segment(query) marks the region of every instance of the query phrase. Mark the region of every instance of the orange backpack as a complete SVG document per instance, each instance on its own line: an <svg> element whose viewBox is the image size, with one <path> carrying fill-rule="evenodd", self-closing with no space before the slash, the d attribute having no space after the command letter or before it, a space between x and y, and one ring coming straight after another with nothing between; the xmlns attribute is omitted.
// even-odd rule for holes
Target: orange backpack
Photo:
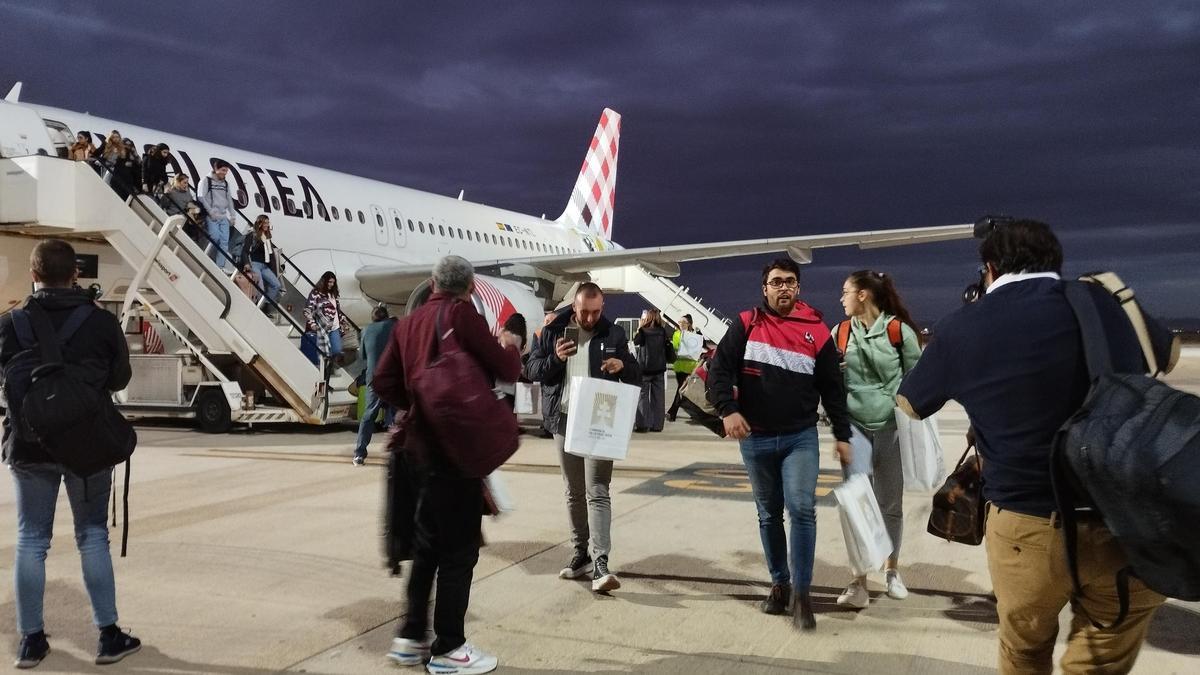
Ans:
<svg viewBox="0 0 1200 675"><path fill-rule="evenodd" d="M893 318L888 321L886 328L889 341L897 351L901 361L901 367L903 372L903 344L902 323L898 318ZM843 362L845 357L851 331L851 320L847 319L838 324L835 334L835 343Z"/></svg>

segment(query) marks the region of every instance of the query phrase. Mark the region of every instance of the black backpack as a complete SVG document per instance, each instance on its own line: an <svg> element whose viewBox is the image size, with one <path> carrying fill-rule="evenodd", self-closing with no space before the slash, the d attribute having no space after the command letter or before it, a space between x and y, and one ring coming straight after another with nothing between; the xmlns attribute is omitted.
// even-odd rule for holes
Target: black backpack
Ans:
<svg viewBox="0 0 1200 675"><path fill-rule="evenodd" d="M1106 333L1091 293L1084 282L1067 282L1064 290L1081 329L1091 388L1081 408L1057 431L1052 450L1051 471L1058 510L1062 517L1068 561L1076 595L1081 595L1076 559L1076 510L1085 507L1097 510L1128 559L1128 567L1118 573L1119 614L1113 626L1124 620L1128 610L1128 576L1131 572L1153 590L1166 596L1191 601L1200 600L1200 539L1192 530L1200 517L1200 398L1177 390L1145 374L1114 373Z"/></svg>
<svg viewBox="0 0 1200 675"><path fill-rule="evenodd" d="M36 302L30 301L21 309L15 309L11 312L18 345L23 349L6 364L4 385L14 428L21 440L39 444L54 460L79 477L84 478L128 460L136 445L136 432L116 408L109 393L80 380L73 365L63 361L61 350L96 308L89 303L81 305L72 312L59 331L55 331L48 315Z"/></svg>

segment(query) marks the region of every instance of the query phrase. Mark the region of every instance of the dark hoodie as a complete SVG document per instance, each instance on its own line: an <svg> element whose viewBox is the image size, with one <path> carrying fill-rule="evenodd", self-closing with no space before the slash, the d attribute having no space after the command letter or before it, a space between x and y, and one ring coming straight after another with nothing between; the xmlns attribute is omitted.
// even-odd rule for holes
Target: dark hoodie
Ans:
<svg viewBox="0 0 1200 675"><path fill-rule="evenodd" d="M96 308L63 349L63 357L82 381L92 386L112 392L119 391L126 387L132 375L127 344L117 319L112 313ZM82 289L48 288L34 292L29 301L35 301L48 313L55 328L59 328L75 308L92 300ZM4 459L10 463L54 463L53 459L37 444L20 441L12 431L10 418L6 416L3 421L2 447ZM10 314L0 315L0 371L20 350Z"/></svg>
<svg viewBox="0 0 1200 675"><path fill-rule="evenodd" d="M840 441L849 441L850 432L843 378L835 345L819 311L798 301L791 314L784 318L765 305L742 313L732 324L721 341L709 369L707 384L708 398L722 418L738 411L746 418L753 432L769 434L794 433L814 426L818 418L818 402L823 405L831 421L835 438Z"/></svg>
<svg viewBox="0 0 1200 675"><path fill-rule="evenodd" d="M588 344L589 354L589 370L591 377L612 380L640 386L640 370L636 360L628 349L628 341L624 329L602 315L594 328L592 337ZM561 386L567 369L566 363L558 358L555 353L556 342L563 334L573 315L571 308L560 312L552 322L543 328L542 333L533 341L531 354L523 370L524 376L531 381L554 387ZM600 366L603 361L610 358L618 358L624 363L623 369L615 375L601 372Z"/></svg>

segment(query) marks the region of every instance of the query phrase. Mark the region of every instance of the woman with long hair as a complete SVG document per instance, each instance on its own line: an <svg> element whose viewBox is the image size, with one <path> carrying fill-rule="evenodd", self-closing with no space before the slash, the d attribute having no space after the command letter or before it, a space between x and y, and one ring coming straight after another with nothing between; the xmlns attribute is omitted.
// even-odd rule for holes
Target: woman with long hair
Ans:
<svg viewBox="0 0 1200 675"><path fill-rule="evenodd" d="M306 322L306 338L311 339L312 346L310 350L305 350L306 354L315 365L318 361L318 343L327 341L327 352L331 360L337 363L342 362L342 336L346 326L346 322L340 308L339 300L340 294L335 273L327 270L319 279L314 287L309 293L304 311ZM302 340L302 348L306 341Z"/></svg>
<svg viewBox="0 0 1200 675"><path fill-rule="evenodd" d="M82 131L77 134L76 142L69 148L68 158L72 160L77 161L86 161L91 158L96 151L96 148L92 141L91 133Z"/></svg>
<svg viewBox="0 0 1200 675"><path fill-rule="evenodd" d="M272 237L272 229L269 217L263 213L256 218L251 235L245 238L241 255L244 267L243 272L248 273L253 272L261 282L267 297L277 303L282 289L279 273L279 263L280 255L274 244ZM262 307L269 317L272 313L272 306L269 302Z"/></svg>
<svg viewBox="0 0 1200 675"><path fill-rule="evenodd" d="M835 338L842 355L848 407L853 433L867 442L855 444L853 462L844 469L847 476L857 473L869 474L893 547L885 573L887 595L898 600L907 597L908 592L900 576L898 568L903 522L903 475L893 402L902 377L915 366L921 354L916 327L889 274L862 269L850 275L843 284L841 303L848 318L835 329ZM865 575L854 579L837 599L837 605L861 609L869 604Z"/></svg>

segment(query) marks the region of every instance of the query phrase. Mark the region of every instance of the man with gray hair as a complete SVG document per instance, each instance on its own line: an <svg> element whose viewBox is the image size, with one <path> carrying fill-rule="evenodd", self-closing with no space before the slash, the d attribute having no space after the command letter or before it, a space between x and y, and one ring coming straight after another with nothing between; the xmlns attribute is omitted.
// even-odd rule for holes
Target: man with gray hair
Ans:
<svg viewBox="0 0 1200 675"><path fill-rule="evenodd" d="M427 432L407 415L402 423L406 462L417 469L420 486L414 522L413 561L408 584L408 612L387 656L399 665L418 665L427 661L429 672L486 673L497 668L498 659L481 651L466 641L464 626L474 565L478 560L481 518L484 511L484 488L482 479L464 477L438 449ZM425 369L433 354L435 340L450 334L461 351L469 353L493 380L515 382L521 373L520 338L504 330L498 341L471 302L475 274L469 261L457 256L445 256L433 268L433 292L425 304L397 322L377 367L371 384L379 398L406 412L415 406L408 396L413 375ZM433 643L427 640L429 599L436 576L437 587Z"/></svg>

